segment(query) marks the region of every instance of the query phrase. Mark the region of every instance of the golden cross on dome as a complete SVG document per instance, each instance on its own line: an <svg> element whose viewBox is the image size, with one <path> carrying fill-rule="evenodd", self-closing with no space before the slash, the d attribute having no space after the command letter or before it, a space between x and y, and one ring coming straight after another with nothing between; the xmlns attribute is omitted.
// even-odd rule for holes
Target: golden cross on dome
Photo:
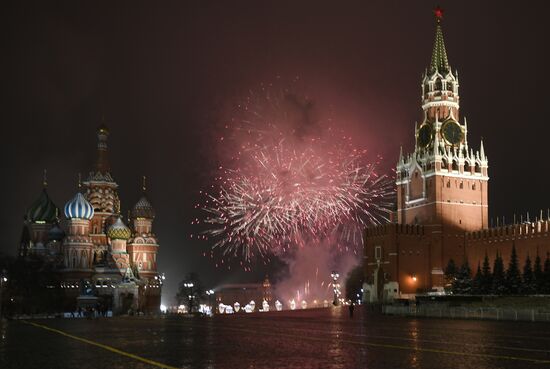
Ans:
<svg viewBox="0 0 550 369"><path fill-rule="evenodd" d="M146 190L146 177L145 174L142 178L142 189L144 193Z"/></svg>

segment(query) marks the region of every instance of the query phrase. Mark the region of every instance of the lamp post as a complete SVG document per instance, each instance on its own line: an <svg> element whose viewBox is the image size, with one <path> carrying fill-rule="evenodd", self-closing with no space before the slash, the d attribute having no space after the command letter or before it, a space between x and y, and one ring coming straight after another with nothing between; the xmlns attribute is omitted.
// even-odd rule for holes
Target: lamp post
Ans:
<svg viewBox="0 0 550 369"><path fill-rule="evenodd" d="M185 282L184 285L184 287L188 289L188 313L191 313L192 311L193 302L194 296L193 291L194 283L192 282Z"/></svg>
<svg viewBox="0 0 550 369"><path fill-rule="evenodd" d="M211 289L206 291L206 295L208 296L209 305L212 312L213 311L212 298L213 294L214 296L214 291Z"/></svg>
<svg viewBox="0 0 550 369"><path fill-rule="evenodd" d="M333 303L334 307L339 305L339 297L341 293L340 290L340 284L338 283L339 273L335 271L334 270L331 274L332 280L333 290L334 296Z"/></svg>

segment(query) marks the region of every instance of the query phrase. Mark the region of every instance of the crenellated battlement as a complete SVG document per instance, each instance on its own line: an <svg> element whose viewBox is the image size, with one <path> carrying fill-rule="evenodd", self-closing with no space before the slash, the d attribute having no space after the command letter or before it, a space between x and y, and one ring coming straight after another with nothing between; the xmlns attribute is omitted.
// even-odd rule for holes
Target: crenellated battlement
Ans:
<svg viewBox="0 0 550 369"><path fill-rule="evenodd" d="M424 226L420 225L402 224L393 223L385 224L367 228L365 232L365 236L368 237L382 236L390 234L403 235L414 235L416 236L425 234Z"/></svg>
<svg viewBox="0 0 550 369"><path fill-rule="evenodd" d="M550 234L550 220L539 220L539 221L528 223L516 224L500 226L482 230L470 232L466 232L465 236L467 240L482 240L486 241L495 240L501 240L508 237L516 238L520 238L539 235L546 235Z"/></svg>

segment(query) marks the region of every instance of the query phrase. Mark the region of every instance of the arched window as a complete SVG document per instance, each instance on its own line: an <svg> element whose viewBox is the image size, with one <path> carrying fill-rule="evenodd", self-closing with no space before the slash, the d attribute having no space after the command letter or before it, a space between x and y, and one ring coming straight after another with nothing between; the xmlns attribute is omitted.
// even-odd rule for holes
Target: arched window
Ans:
<svg viewBox="0 0 550 369"><path fill-rule="evenodd" d="M475 172L477 173L481 173L481 168L478 162L476 162L475 167Z"/></svg>
<svg viewBox="0 0 550 369"><path fill-rule="evenodd" d="M448 170L448 163L446 159L444 157L442 160L442 169Z"/></svg>
<svg viewBox="0 0 550 369"><path fill-rule="evenodd" d="M464 187L463 182L461 182L459 186L460 189L463 189Z"/></svg>
<svg viewBox="0 0 550 369"><path fill-rule="evenodd" d="M470 165L469 161L465 161L464 166L464 171L465 173L469 173L471 172Z"/></svg>

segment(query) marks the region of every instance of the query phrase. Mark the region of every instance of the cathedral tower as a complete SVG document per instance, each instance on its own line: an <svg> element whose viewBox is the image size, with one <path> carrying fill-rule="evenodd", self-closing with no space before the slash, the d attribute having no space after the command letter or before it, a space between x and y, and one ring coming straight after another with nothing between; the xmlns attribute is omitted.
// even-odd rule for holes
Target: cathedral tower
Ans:
<svg viewBox="0 0 550 369"><path fill-rule="evenodd" d="M398 224L440 224L450 231L472 231L488 227L488 161L481 141L479 150L475 151L468 144L466 119L460 120L459 89L458 71L453 73L446 52L441 24L442 14L441 9L436 9L436 35L430 64L423 77L422 84L422 101L423 117L421 123L415 126L415 151L407 156L401 151L397 165L397 206Z"/></svg>
<svg viewBox="0 0 550 369"><path fill-rule="evenodd" d="M152 230L152 224L155 217L155 213L154 209L147 198L146 193L145 177L143 177L142 196L134 206L131 212L131 216L133 228L133 236L128 246L128 251L130 255L131 261L134 266L138 271L140 276L149 279L151 279L157 276L157 262L158 242L155 235Z"/></svg>
<svg viewBox="0 0 550 369"><path fill-rule="evenodd" d="M110 172L110 167L108 159L108 147L107 142L109 134L108 128L103 124L98 128L97 135L97 161L94 170L90 172L87 180L83 183L86 189L85 197L94 208L94 215L91 221L91 228L90 232L95 247L96 260L102 260L103 256L107 250L105 246L108 244L107 234L107 230L115 221L120 212L120 202L118 194L118 185L114 180Z"/></svg>
<svg viewBox="0 0 550 369"><path fill-rule="evenodd" d="M71 277L76 278L90 277L92 272L93 252L93 244L90 235L90 222L94 215L94 210L92 206L79 191L74 198L67 202L64 208L64 213L67 220L67 233L63 241L63 251L65 272L71 273Z"/></svg>
<svg viewBox="0 0 550 369"><path fill-rule="evenodd" d="M44 171L43 188L40 195L27 211L24 218L25 219L19 248L19 252L20 256L25 256L29 254L37 254L44 255L47 251L46 246L49 240L49 232L58 221L59 210L50 198L47 192L47 184L46 171Z"/></svg>

